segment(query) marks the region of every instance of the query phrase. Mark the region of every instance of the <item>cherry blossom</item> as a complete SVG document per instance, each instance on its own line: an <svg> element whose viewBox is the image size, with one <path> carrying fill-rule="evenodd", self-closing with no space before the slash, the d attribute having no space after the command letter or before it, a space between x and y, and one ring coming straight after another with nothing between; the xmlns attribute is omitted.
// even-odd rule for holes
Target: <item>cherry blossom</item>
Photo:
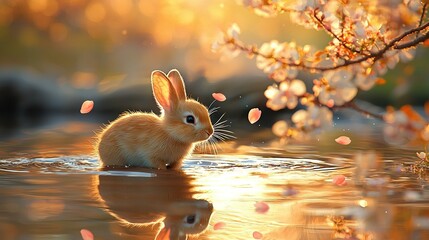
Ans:
<svg viewBox="0 0 429 240"><path fill-rule="evenodd" d="M312 130L316 128L325 128L332 125L332 121L333 115L329 109L325 107L321 107L315 105L309 106L306 110L302 109L296 112L292 116L292 120L298 128L308 131Z"/></svg>
<svg viewBox="0 0 429 240"><path fill-rule="evenodd" d="M297 79L293 79L295 80L281 82L278 87L275 83L273 86L268 86L267 90L263 93L268 100L267 103L267 107L275 111L277 111L286 107L290 109L294 109L298 103L298 97L302 95L306 92L306 87L303 81Z"/></svg>
<svg viewBox="0 0 429 240"><path fill-rule="evenodd" d="M256 58L256 63L257 67L261 69L266 73L270 74L273 79L277 81L282 81L286 79L292 79L296 77L298 73L298 69L295 67L283 66L283 63L276 59L281 59L281 61L292 63L298 63L300 58L297 47L295 43L280 43L274 39L273 41L263 44L259 50L259 54Z"/></svg>
<svg viewBox="0 0 429 240"><path fill-rule="evenodd" d="M240 33L240 29L238 25L234 23L227 29L226 33L221 33L219 34L217 39L212 45L212 49L213 51L222 53L223 57L228 58L233 58L240 54L241 50L235 45L229 43L233 43L237 41L238 41L238 36Z"/></svg>
<svg viewBox="0 0 429 240"><path fill-rule="evenodd" d="M277 121L272 127L272 130L275 135L279 137L286 137L289 129L288 123L286 121L282 120L281 121Z"/></svg>
<svg viewBox="0 0 429 240"><path fill-rule="evenodd" d="M264 43L259 47L255 45L248 45L237 39L240 31L237 25L233 24L214 45L214 48L231 57L237 56L239 52L247 53L251 58L256 57L256 66L267 74L275 83L268 84L264 94L267 99L267 107L275 111L286 109L296 109L299 101L304 108L297 111L291 116L292 124L281 120L273 126L273 131L276 136L283 138L294 138L318 129L332 125L332 109L349 108L389 123L384 128L385 139L392 143L402 143L415 139L429 141L429 129L427 120L423 119L410 107L402 108L398 111L388 110L383 117L376 113L372 113L356 106L354 100L359 91L368 91L376 85L387 81L380 81L382 75L402 62L407 62L414 58L417 46L427 44L429 21L424 17L428 2L416 0L384 1L367 1L363 3L352 1L324 0L298 0L284 1L242 0L243 5L253 10L256 14L266 17L272 17L282 14L289 14L292 22L307 28L325 32L332 38L321 50L307 45L301 46L294 42L284 42L273 40ZM296 79L301 70L315 75L312 86L307 89L303 81Z"/></svg>
<svg viewBox="0 0 429 240"><path fill-rule="evenodd" d="M358 91L356 86L352 82L353 73L349 71L345 70L340 70L338 71L330 71L325 73L323 79L320 81L316 81L316 82L313 88L314 93L318 98L321 103L327 105L331 100L335 105L340 106L352 100L356 95Z"/></svg>
<svg viewBox="0 0 429 240"><path fill-rule="evenodd" d="M425 141L429 130L426 120L421 116L414 110L409 106L405 106L398 110L395 110L391 107L387 108L387 111L384 116L384 120L386 124L384 128L384 136L386 141L393 144L402 144L410 141L420 137Z"/></svg>

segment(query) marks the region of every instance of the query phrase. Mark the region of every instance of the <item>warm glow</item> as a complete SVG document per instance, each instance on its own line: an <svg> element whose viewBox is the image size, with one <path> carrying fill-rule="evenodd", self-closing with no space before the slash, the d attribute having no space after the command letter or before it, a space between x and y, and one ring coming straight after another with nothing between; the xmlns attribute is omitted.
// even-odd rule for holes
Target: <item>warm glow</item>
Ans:
<svg viewBox="0 0 429 240"><path fill-rule="evenodd" d="M362 199L363 200L359 200L359 205L364 208L368 206L368 202L366 200Z"/></svg>
<svg viewBox="0 0 429 240"><path fill-rule="evenodd" d="M85 12L86 17L91 21L96 22L100 22L105 18L106 12L104 5L98 2L93 2L88 6L86 7Z"/></svg>

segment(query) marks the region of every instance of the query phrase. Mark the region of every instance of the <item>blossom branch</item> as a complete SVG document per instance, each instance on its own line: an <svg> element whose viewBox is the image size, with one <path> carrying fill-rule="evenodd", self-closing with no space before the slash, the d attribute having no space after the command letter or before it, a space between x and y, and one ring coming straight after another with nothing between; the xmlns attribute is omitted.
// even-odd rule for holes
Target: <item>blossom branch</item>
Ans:
<svg viewBox="0 0 429 240"><path fill-rule="evenodd" d="M331 30L328 26L324 24L322 19L318 17L317 16L317 11L314 11L312 15L311 16L315 19L319 26L320 26L327 32L336 39L340 42L340 44L348 50L355 53L362 54L363 54L362 52L356 49L351 47L342 39ZM344 29L343 27L342 29Z"/></svg>
<svg viewBox="0 0 429 240"><path fill-rule="evenodd" d="M348 66L361 63L365 61L370 59L377 60L383 58L384 54L389 50L393 49L397 50L406 49L417 45L423 42L429 38L429 30L423 35L411 41L404 43L399 44L404 38L408 36L417 32L420 32L429 28L429 22L427 22L419 27L417 27L409 30L401 34L393 39L389 42L382 48L377 51L359 58L350 60L344 59L342 63L335 65L326 67L305 65L302 61L298 62L288 62L283 58L277 58L269 55L265 55L259 52L258 49L253 46L246 46L240 42L233 39L225 43L228 44L232 44L234 47L250 54L260 56L269 59L271 59L283 65L291 67L295 67L307 70L321 72L339 69Z"/></svg>

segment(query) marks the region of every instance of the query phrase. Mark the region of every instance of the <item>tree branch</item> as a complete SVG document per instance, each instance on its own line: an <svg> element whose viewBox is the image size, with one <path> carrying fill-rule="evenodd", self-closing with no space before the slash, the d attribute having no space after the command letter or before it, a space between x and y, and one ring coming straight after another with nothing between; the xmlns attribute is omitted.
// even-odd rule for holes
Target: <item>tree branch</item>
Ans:
<svg viewBox="0 0 429 240"><path fill-rule="evenodd" d="M384 121L384 119L382 115L371 112L367 110L361 108L354 102L349 102L342 106L343 107L347 107L361 113L365 115L370 116L379 120Z"/></svg>
<svg viewBox="0 0 429 240"><path fill-rule="evenodd" d="M418 26L419 27L422 25L426 12L427 3L424 3L422 10L422 14L421 14ZM420 32L417 32L416 34L416 38L418 37Z"/></svg>

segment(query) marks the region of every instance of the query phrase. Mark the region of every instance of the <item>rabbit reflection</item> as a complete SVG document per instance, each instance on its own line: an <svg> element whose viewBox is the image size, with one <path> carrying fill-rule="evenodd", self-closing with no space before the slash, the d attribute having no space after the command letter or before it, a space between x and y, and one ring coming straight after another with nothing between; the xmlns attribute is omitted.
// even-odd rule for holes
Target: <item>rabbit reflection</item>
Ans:
<svg viewBox="0 0 429 240"><path fill-rule="evenodd" d="M145 172L151 171L155 175L152 177L138 177L124 176L127 172L122 172L121 176L115 175L102 175L94 176L93 181L93 188L95 196L104 206L106 211L120 221L124 226L143 228L159 224L160 226L155 236L156 240L166 239L175 240L187 239L189 234L198 234L202 232L207 228L213 209L212 204L207 201L193 198L195 192L191 184L192 178L180 171L160 171L144 169Z"/></svg>

